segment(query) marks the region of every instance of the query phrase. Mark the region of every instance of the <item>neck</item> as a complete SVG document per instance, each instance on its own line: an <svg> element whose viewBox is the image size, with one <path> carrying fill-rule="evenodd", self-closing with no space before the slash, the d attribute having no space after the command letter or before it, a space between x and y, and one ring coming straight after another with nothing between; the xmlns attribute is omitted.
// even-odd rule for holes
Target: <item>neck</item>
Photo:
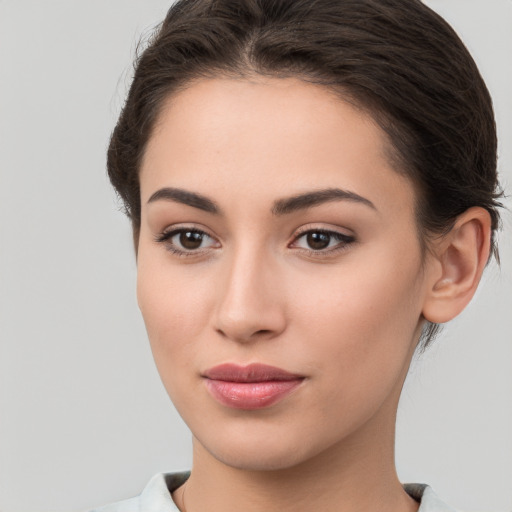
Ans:
<svg viewBox="0 0 512 512"><path fill-rule="evenodd" d="M290 468L266 471L257 471L232 467L216 459L194 438L193 471L187 483L174 496L182 511L193 512L204 510L211 512L262 512L286 511L303 512L317 510L324 512L360 512L364 510L386 512L417 512L418 504L405 493L397 477L394 461L394 426L395 414L390 415L390 411L382 411L354 434L336 445L308 460ZM183 492L186 487L185 508L182 501Z"/></svg>

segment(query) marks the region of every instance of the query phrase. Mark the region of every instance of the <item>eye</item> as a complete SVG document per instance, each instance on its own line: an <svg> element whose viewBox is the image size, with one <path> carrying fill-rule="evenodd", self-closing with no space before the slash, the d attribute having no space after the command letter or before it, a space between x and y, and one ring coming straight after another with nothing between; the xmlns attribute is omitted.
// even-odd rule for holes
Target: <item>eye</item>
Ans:
<svg viewBox="0 0 512 512"><path fill-rule="evenodd" d="M156 240L157 242L164 243L167 249L176 254L185 256L199 253L206 249L218 246L218 242L204 231L192 228L178 228L161 234Z"/></svg>
<svg viewBox="0 0 512 512"><path fill-rule="evenodd" d="M316 229L314 230L309 230L300 234L295 240L292 245L292 247L296 247L314 253L329 253L344 249L355 241L355 237L334 231Z"/></svg>

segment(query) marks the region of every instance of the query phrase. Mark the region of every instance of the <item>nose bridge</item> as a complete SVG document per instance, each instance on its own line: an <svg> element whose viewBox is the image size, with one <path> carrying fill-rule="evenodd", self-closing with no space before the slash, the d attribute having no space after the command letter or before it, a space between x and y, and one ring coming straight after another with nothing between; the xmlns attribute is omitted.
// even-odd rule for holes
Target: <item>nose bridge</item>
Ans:
<svg viewBox="0 0 512 512"><path fill-rule="evenodd" d="M281 289L279 285L278 268L276 258L263 246L256 247L254 243L241 244L233 250L226 262L226 267L222 284L222 292L218 305L216 329L224 335L237 341L248 341L262 336L273 337L280 333L285 328L284 303L280 295Z"/></svg>

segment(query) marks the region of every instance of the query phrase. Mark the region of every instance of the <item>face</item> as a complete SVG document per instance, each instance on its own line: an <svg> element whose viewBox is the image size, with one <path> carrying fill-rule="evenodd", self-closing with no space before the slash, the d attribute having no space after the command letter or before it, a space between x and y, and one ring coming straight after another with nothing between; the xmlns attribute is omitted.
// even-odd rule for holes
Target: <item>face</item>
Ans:
<svg viewBox="0 0 512 512"><path fill-rule="evenodd" d="M320 86L293 79L228 80L219 78L199 81L169 99L148 145L140 173L142 216L138 253L138 298L158 370L169 395L192 432L197 445L216 460L235 467L254 469L286 468L345 447L349 441L371 430L374 441L393 423L398 398L420 329L425 280L415 218L413 185L394 170L386 157L386 137L371 118Z"/></svg>

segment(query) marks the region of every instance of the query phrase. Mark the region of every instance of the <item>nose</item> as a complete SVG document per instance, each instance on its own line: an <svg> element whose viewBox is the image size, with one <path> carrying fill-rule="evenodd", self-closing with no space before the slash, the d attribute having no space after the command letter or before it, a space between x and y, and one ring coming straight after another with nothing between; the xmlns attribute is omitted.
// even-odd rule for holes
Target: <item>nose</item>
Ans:
<svg viewBox="0 0 512 512"><path fill-rule="evenodd" d="M281 334L286 328L286 313L282 282L279 278L280 272L276 262L262 254L251 253L251 250L243 252L239 251L226 266L220 287L220 299L217 304L215 323L216 330L224 337L240 343L252 342L259 339L272 339Z"/></svg>

